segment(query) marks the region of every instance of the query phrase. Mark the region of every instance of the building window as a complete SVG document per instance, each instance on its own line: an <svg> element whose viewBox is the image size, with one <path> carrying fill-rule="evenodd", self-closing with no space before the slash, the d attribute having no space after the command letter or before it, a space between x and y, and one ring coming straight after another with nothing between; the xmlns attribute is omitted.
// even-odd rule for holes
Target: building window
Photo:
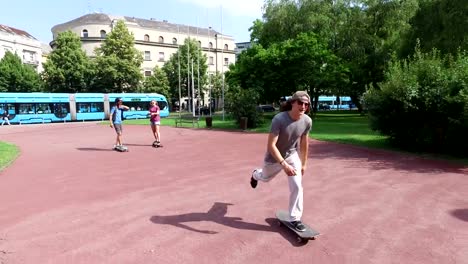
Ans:
<svg viewBox="0 0 468 264"><path fill-rule="evenodd" d="M149 51L145 51L144 54L144 60L146 61L150 61L151 59L151 52Z"/></svg>
<svg viewBox="0 0 468 264"><path fill-rule="evenodd" d="M227 65L225 66L229 65L229 58L224 58L224 65Z"/></svg>
<svg viewBox="0 0 468 264"><path fill-rule="evenodd" d="M228 50L228 44L225 44L224 46L224 50Z"/></svg>
<svg viewBox="0 0 468 264"><path fill-rule="evenodd" d="M177 39L175 38L173 38L172 41L173 44L177 44Z"/></svg>
<svg viewBox="0 0 468 264"><path fill-rule="evenodd" d="M214 65L214 60L213 56L210 56L208 62L209 65Z"/></svg>
<svg viewBox="0 0 468 264"><path fill-rule="evenodd" d="M159 61L165 61L165 57L164 52L159 52Z"/></svg>
<svg viewBox="0 0 468 264"><path fill-rule="evenodd" d="M145 70L144 73L145 78L146 77L150 77L152 74L152 72L148 70Z"/></svg>
<svg viewBox="0 0 468 264"><path fill-rule="evenodd" d="M210 41L208 46L211 50L213 47L213 43L211 42Z"/></svg>
<svg viewBox="0 0 468 264"><path fill-rule="evenodd" d="M9 52L13 53L13 48L9 46L2 46L4 47L4 51L5 53L9 51Z"/></svg>
<svg viewBox="0 0 468 264"><path fill-rule="evenodd" d="M36 57L36 53L33 51L23 50L23 62L28 63L34 63L36 62L35 57Z"/></svg>
<svg viewBox="0 0 468 264"><path fill-rule="evenodd" d="M101 30L100 33L101 38L106 38L106 31L105 30Z"/></svg>
<svg viewBox="0 0 468 264"><path fill-rule="evenodd" d="M148 34L145 34L144 37L144 41L149 42L150 40L150 38Z"/></svg>
<svg viewBox="0 0 468 264"><path fill-rule="evenodd" d="M82 34L83 39L84 38L88 38L88 31L85 29L83 29Z"/></svg>
<svg viewBox="0 0 468 264"><path fill-rule="evenodd" d="M159 36L159 43L164 43L164 38L161 36Z"/></svg>

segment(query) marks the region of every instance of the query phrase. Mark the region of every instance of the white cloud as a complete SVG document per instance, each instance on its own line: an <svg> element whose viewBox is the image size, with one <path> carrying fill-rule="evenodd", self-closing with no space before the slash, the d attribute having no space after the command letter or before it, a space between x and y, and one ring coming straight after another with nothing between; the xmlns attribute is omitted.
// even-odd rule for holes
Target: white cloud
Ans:
<svg viewBox="0 0 468 264"><path fill-rule="evenodd" d="M264 0L180 0L181 2L192 3L201 6L205 8L222 8L223 12L227 12L235 16L247 16L252 17L259 18L263 15L261 9L263 6Z"/></svg>

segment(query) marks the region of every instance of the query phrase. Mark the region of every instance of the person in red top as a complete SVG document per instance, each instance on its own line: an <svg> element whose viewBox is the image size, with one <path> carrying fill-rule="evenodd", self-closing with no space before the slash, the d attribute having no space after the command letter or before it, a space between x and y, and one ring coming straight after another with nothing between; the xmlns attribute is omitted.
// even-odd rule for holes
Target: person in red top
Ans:
<svg viewBox="0 0 468 264"><path fill-rule="evenodd" d="M150 123L155 141L153 144L154 145L160 146L160 109L156 101L152 100L150 103L149 113L150 117Z"/></svg>

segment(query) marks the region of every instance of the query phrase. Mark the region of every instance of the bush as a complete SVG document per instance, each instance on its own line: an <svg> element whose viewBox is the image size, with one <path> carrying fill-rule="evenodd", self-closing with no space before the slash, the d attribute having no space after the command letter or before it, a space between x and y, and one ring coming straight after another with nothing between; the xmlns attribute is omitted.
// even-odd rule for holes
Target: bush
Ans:
<svg viewBox="0 0 468 264"><path fill-rule="evenodd" d="M247 117L248 121L247 128L254 128L258 127L261 123L262 119L261 118L262 114L257 111L257 102L259 97L259 93L253 89L243 89L237 86L233 86L235 87L231 87L226 95L226 111L231 114L236 121L237 124L240 124L241 117Z"/></svg>
<svg viewBox="0 0 468 264"><path fill-rule="evenodd" d="M468 90L468 56L464 53L459 53L455 58L448 56L442 58L437 50L423 55L418 49L410 60L391 62L386 73L386 77L384 82L380 84L381 89L372 88L368 90L364 96L364 104L368 111L372 129L379 131L383 134L389 136L395 143L408 149L466 155L463 150L468 146Z"/></svg>

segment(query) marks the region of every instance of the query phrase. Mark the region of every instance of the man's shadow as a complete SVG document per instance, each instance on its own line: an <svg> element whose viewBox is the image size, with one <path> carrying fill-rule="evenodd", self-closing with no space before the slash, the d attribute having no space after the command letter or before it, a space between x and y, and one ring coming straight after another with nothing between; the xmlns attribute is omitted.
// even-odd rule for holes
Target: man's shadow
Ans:
<svg viewBox="0 0 468 264"><path fill-rule="evenodd" d="M189 222L194 222L207 221L216 223L234 228L260 231L264 231L275 232L271 226L263 225L252 223L242 221L242 218L238 217L226 217L228 206L233 205L229 203L215 202L213 206L206 212L194 213L190 213L178 215L164 216L153 216L149 219L154 223L159 224L164 224L171 225L182 228L192 231L207 234L215 234L218 232L207 230L202 230L196 229L185 224Z"/></svg>
<svg viewBox="0 0 468 264"><path fill-rule="evenodd" d="M207 212L191 213L177 215L163 216L153 216L149 219L156 224L161 224L170 225L192 231L205 234L216 234L219 232L208 230L202 230L194 228L185 223L193 222L208 221L238 229L259 231L279 233L293 245L296 246L301 246L301 244L297 242L296 237L286 228L279 228L278 221L276 218L267 218L265 220L268 225L264 225L242 221L242 218L238 217L227 217L228 206L233 205L231 203L215 202L211 208Z"/></svg>
<svg viewBox="0 0 468 264"><path fill-rule="evenodd" d="M459 219L463 221L468 222L468 209L457 209L452 211L451 210L451 214Z"/></svg>

